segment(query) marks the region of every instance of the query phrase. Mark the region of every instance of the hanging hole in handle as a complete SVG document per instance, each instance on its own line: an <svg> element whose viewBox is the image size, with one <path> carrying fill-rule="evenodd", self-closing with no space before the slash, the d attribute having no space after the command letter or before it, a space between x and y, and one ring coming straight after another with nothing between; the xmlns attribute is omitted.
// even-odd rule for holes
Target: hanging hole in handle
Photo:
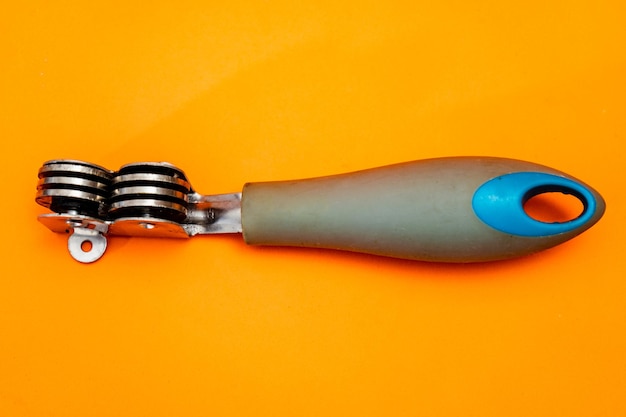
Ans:
<svg viewBox="0 0 626 417"><path fill-rule="evenodd" d="M533 219L543 223L566 223L574 220L583 215L586 209L587 205L585 198L574 190L562 187L539 187L528 193L523 202L523 207L526 214Z"/></svg>
<svg viewBox="0 0 626 417"><path fill-rule="evenodd" d="M594 223L602 214L604 207L603 201L598 199L594 192L586 186L572 179L552 174L539 172L515 172L493 178L480 186L472 197L472 206L479 219L489 226L501 232L517 236L534 237L544 237L567 233L579 233ZM533 207L534 203L541 203L543 198L550 197L551 192L565 194L552 196L566 201L544 201L543 208ZM548 195L540 198L526 205L533 197L548 193ZM570 195L575 199L567 202ZM579 203L584 207L581 213Z"/></svg>

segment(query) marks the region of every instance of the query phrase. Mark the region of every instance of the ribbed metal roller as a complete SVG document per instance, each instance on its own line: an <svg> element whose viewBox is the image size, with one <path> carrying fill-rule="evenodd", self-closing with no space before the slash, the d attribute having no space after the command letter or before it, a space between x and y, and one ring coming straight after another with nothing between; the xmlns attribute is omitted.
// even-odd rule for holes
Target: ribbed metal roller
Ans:
<svg viewBox="0 0 626 417"><path fill-rule="evenodd" d="M191 187L183 172L174 166L166 163L138 163L123 166L114 176L112 180L110 204L109 209L109 218L116 219L130 217L140 217L155 218L181 222L187 217L188 197Z"/></svg>
<svg viewBox="0 0 626 417"><path fill-rule="evenodd" d="M57 213L73 213L95 217L104 218L106 214L106 206L109 195L112 173L101 166L76 160L52 160L45 163L40 169L38 175L39 179L37 187L36 202L41 205Z"/></svg>

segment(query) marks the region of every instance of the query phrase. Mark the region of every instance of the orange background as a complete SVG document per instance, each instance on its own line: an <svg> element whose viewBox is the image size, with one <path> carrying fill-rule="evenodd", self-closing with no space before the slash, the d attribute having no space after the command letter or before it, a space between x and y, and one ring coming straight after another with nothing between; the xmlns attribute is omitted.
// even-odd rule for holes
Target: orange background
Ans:
<svg viewBox="0 0 626 417"><path fill-rule="evenodd" d="M624 167L626 124L626 11L623 1L421 1L191 2L13 2L0 15L0 128L2 168L0 315L0 416L11 416L551 416L626 415L626 292ZM245 182L318 176L410 160L453 155L491 155L523 159L552 166L590 183L604 195L609 209L600 223L576 239L551 250L519 260L475 265L430 264L323 250L248 247L239 236L196 237L188 241L115 237L99 263L80 265L67 254L66 236L53 234L35 220L45 210L33 202L38 169L46 159L61 158L83 159L114 169L128 162L168 160L185 170L195 188L204 193L238 192Z"/></svg>

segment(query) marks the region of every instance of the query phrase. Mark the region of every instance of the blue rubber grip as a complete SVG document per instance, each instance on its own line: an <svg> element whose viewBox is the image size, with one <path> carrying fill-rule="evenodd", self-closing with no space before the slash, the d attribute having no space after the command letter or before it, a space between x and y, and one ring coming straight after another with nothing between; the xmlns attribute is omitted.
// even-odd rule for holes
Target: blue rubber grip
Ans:
<svg viewBox="0 0 626 417"><path fill-rule="evenodd" d="M597 204L595 197L586 187L568 178L541 172L516 172L496 177L482 184L475 193L472 200L472 206L475 213L484 223L495 229L512 235L530 237L540 237L556 235L572 231L582 226L593 218ZM573 195L581 201L584 207L583 212L574 219L564 222L547 223L532 218L524 211L524 205L531 197L548 192L559 192Z"/></svg>

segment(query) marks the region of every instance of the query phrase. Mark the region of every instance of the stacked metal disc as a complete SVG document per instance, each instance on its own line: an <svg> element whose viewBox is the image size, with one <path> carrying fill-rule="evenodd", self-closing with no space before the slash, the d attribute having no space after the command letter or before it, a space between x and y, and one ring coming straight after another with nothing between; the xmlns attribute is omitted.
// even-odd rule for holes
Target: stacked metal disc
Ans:
<svg viewBox="0 0 626 417"><path fill-rule="evenodd" d="M37 187L36 201L41 205L57 213L67 213L84 215L102 219L106 216L112 173L104 168L96 165L80 161L68 160L53 160L45 163L40 169L38 174L39 180Z"/></svg>
<svg viewBox="0 0 626 417"><path fill-rule="evenodd" d="M182 171L172 165L164 163L137 163L123 166L113 177L112 182L108 213L110 218L115 219L126 217L149 217L181 222L187 217L188 195L190 191L190 185Z"/></svg>

